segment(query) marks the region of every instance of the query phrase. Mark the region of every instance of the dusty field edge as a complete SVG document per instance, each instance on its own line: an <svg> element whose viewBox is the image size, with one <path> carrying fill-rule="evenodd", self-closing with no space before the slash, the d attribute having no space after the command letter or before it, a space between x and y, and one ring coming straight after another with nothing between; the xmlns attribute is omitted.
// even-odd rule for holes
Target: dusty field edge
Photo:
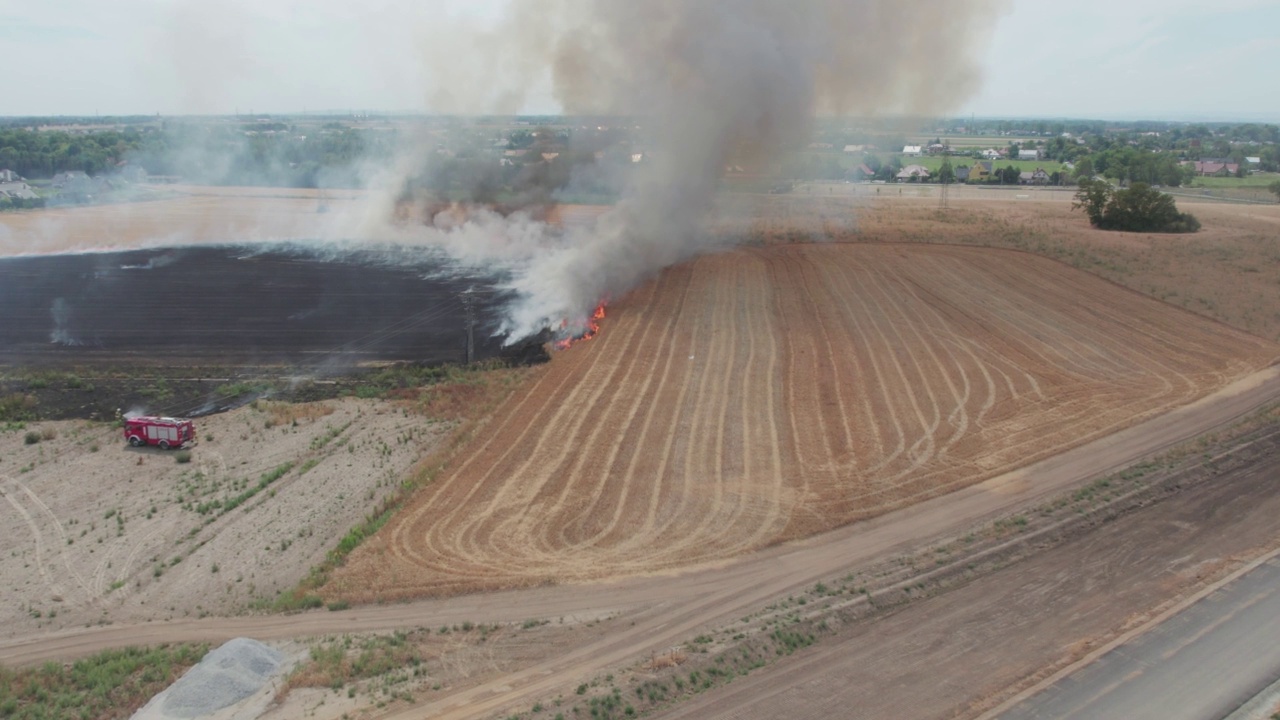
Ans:
<svg viewBox="0 0 1280 720"><path fill-rule="evenodd" d="M709 630L659 653L624 666L604 669L587 683L567 711L576 713L579 702L602 717L629 717L628 706L641 717L668 711L703 692L772 665L798 651L839 634L844 627L886 616L913 604L979 581L989 574L1085 536L1099 526L1131 515L1177 494L1203 485L1249 461L1248 451L1260 442L1280 437L1280 403L1271 403L1236 421L1152 454L1124 468L1046 499L1039 499L954 535L936 538L910 553L889 556L850 574L818 582L802 595L790 595L741 618L739 622ZM1197 578L1196 583L1130 621L1045 667L1031 669L1026 677L997 694L957 710L958 717L986 717L992 706L1033 691L1048 679L1069 670L1117 640L1140 632L1149 616L1165 617L1239 573L1239 567L1280 550L1275 543ZM530 709L511 707L493 716L551 720L562 709L564 696L537 698ZM650 692L661 700L637 710L631 698L650 697Z"/></svg>
<svg viewBox="0 0 1280 720"><path fill-rule="evenodd" d="M899 242L880 240L861 240L856 232L842 237L836 237L828 241L833 244L894 246L903 244L975 249L1014 253L1043 259L1073 270L1085 273L1120 290L1152 301L1183 314L1188 315L1269 343L1276 341L1208 314L1204 314L1135 288L1049 253L1020 247L1011 247L990 243L919 240L907 240ZM1145 236L1150 233L1136 233L1120 231L1098 231L1128 236ZM1280 366L1280 356L1276 356L1269 366Z"/></svg>
<svg viewBox="0 0 1280 720"><path fill-rule="evenodd" d="M267 610L290 612L315 608L322 604L321 596L333 570L344 564L351 553L386 524L421 489L431 484L474 439L477 433L490 423L495 414L529 378L525 377L505 382L514 373L528 375L515 368L492 368L480 371L490 373L496 382L503 381L501 386L471 417L458 424L440 443L437 448L417 462L395 491L386 497L377 508L340 538L321 563L311 568L303 579L293 590L284 592ZM341 600L330 604L330 610L343 609L350 606Z"/></svg>
<svg viewBox="0 0 1280 720"><path fill-rule="evenodd" d="M1184 597L1179 601L1167 607L1143 624L1113 637L1108 641L1096 647L1083 657L1059 669L1006 699L998 705L978 716L979 720L993 719L1060 680L1093 663L1107 653L1154 629L1167 620L1280 555L1280 545L1253 558L1225 576Z"/></svg>

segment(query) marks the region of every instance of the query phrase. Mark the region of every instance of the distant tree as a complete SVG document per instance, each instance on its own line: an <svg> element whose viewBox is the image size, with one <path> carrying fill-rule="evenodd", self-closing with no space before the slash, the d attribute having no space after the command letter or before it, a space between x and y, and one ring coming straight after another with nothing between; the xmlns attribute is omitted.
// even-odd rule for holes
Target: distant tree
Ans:
<svg viewBox="0 0 1280 720"><path fill-rule="evenodd" d="M1268 186L1268 190L1277 196L1277 202L1280 202L1280 180L1272 182Z"/></svg>
<svg viewBox="0 0 1280 720"><path fill-rule="evenodd" d="M1002 184L1007 184L1014 185L1018 184L1021 172L1014 165L1008 165L1007 167L999 171L1000 179Z"/></svg>
<svg viewBox="0 0 1280 720"><path fill-rule="evenodd" d="M1091 180L1094 174L1094 168L1092 160L1088 157L1083 157L1076 164L1075 173L1075 177L1079 179L1084 179Z"/></svg>
<svg viewBox="0 0 1280 720"><path fill-rule="evenodd" d="M950 161L949 158L944 157L943 161L938 173L938 182L946 184L954 183L956 180L955 173Z"/></svg>
<svg viewBox="0 0 1280 720"><path fill-rule="evenodd" d="M1082 180L1072 209L1083 209L1092 224L1100 229L1139 232L1182 233L1197 232L1200 228L1200 222L1190 213L1179 213L1172 197L1141 182L1135 183L1129 188L1116 190L1103 180Z"/></svg>
<svg viewBox="0 0 1280 720"><path fill-rule="evenodd" d="M1072 206L1073 210L1083 209L1092 226L1101 226L1107 205L1111 199L1114 192L1110 184L1103 180L1084 177L1079 182L1079 190L1076 195L1076 199Z"/></svg>

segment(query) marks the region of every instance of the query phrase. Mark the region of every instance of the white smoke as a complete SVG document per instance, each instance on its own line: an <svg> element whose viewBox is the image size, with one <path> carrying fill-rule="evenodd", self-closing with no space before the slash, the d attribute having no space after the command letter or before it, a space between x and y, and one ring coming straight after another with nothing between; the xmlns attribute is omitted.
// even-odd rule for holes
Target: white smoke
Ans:
<svg viewBox="0 0 1280 720"><path fill-rule="evenodd" d="M723 168L730 159L766 164L806 140L814 113L910 114L935 113L960 103L978 87L974 52L980 50L998 5L980 0L942 2L935 0L645 0L517 0L499 26L464 33L454 26L432 36L429 54L437 83L428 93L438 109L478 113L513 110L538 83L537 69L549 68L554 92L566 113L638 118L651 149L620 203L590 228L556 229L523 216L507 220L491 214L437 230L442 246L474 263L491 257L522 262L511 285L521 299L511 308L504 330L516 339L588 313L602 297L617 297L662 268L688 258L722 241L705 230Z"/></svg>

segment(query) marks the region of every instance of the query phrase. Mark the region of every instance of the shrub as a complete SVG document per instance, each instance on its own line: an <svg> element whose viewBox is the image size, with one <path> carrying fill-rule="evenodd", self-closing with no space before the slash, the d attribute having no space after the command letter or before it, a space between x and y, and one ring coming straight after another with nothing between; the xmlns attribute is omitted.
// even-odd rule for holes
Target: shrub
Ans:
<svg viewBox="0 0 1280 720"><path fill-rule="evenodd" d="M40 442L42 438L39 432L33 430L27 432L24 437L25 444L30 445L36 444Z"/></svg>
<svg viewBox="0 0 1280 720"><path fill-rule="evenodd" d="M175 462L179 464L185 464L190 462L192 458L192 452L185 450L181 450L174 454Z"/></svg>
<svg viewBox="0 0 1280 720"><path fill-rule="evenodd" d="M44 440L52 440L56 438L58 434L56 429L50 427L48 428L44 428L41 432L41 438Z"/></svg>
<svg viewBox="0 0 1280 720"><path fill-rule="evenodd" d="M1100 229L1137 232L1178 233L1197 232L1201 227L1199 221L1190 213L1179 213L1172 197L1143 183L1135 183L1128 189L1114 189L1105 180L1081 180L1073 209L1080 209L1084 211L1092 224Z"/></svg>
<svg viewBox="0 0 1280 720"><path fill-rule="evenodd" d="M37 405L36 397L26 394L16 393L0 396L0 421L17 421L31 419L34 415L34 411Z"/></svg>

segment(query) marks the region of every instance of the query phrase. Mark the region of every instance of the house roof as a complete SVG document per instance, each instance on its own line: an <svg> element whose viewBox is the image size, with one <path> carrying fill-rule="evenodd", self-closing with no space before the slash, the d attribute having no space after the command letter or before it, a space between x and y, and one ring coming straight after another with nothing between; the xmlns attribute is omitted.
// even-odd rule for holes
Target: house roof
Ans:
<svg viewBox="0 0 1280 720"><path fill-rule="evenodd" d="M905 154L918 154L922 152L922 147L919 145L904 145L902 152Z"/></svg>
<svg viewBox="0 0 1280 720"><path fill-rule="evenodd" d="M926 178L930 177L930 172L924 166L912 164L905 167L896 175L897 178L906 179L913 177L919 177Z"/></svg>
<svg viewBox="0 0 1280 720"><path fill-rule="evenodd" d="M0 196L22 199L35 199L39 196L24 182L0 182Z"/></svg>
<svg viewBox="0 0 1280 720"><path fill-rule="evenodd" d="M1203 174L1216 174L1225 170L1229 173L1236 173L1239 169L1239 165L1234 163L1199 161L1195 162L1195 172Z"/></svg>

